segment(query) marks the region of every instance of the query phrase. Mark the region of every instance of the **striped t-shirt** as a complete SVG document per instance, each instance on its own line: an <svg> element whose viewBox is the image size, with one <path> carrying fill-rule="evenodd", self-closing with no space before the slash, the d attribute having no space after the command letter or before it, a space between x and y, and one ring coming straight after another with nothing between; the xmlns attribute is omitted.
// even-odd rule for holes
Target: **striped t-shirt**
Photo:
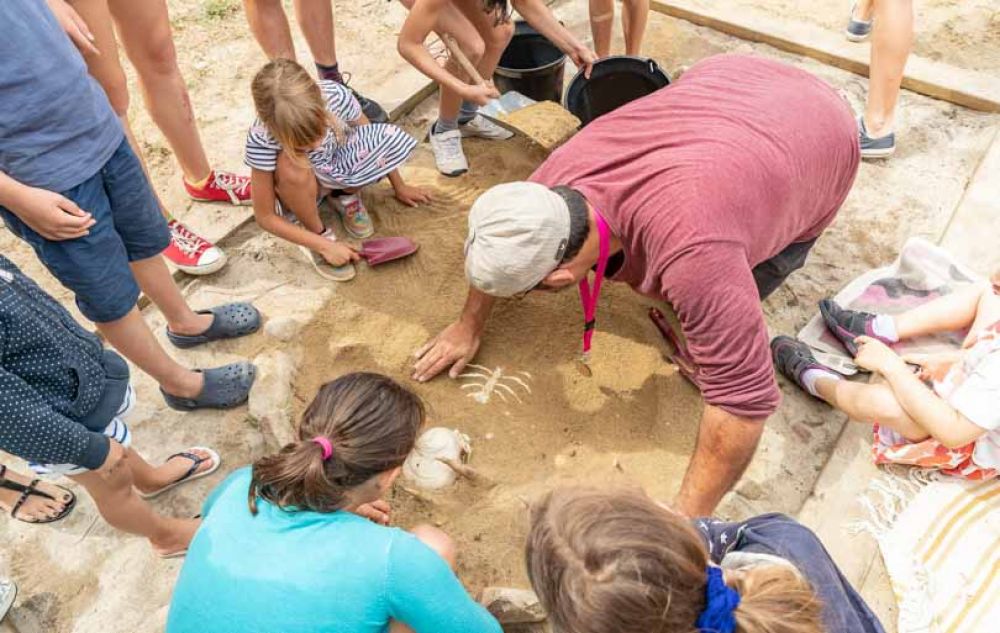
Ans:
<svg viewBox="0 0 1000 633"><path fill-rule="evenodd" d="M320 185L330 189L341 189L365 186L381 179L404 163L416 145L416 141L397 126L390 124L361 124L362 108L349 89L339 83L325 80L319 83L327 108L346 128L344 143L340 143L333 129L329 129L320 145L306 154ZM271 172L276 170L277 156L284 149L258 117L248 130L244 162L253 169Z"/></svg>

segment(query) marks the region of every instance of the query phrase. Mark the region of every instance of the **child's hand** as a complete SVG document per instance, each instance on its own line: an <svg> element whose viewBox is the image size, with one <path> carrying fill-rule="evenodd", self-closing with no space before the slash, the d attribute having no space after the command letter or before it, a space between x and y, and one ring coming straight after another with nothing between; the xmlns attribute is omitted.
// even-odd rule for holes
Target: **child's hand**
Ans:
<svg viewBox="0 0 1000 633"><path fill-rule="evenodd" d="M943 381L951 367L961 359L961 353L946 352L938 354L910 354L903 356L904 362L920 367L919 377L924 381L929 381L938 382Z"/></svg>
<svg viewBox="0 0 1000 633"><path fill-rule="evenodd" d="M96 222L90 213L83 210L71 200L55 192L33 187L21 187L18 191L10 206L12 212L39 235L51 241L60 241L76 239L87 235Z"/></svg>
<svg viewBox="0 0 1000 633"><path fill-rule="evenodd" d="M430 194L425 190L418 187L405 184L401 184L393 190L396 198L406 206L413 207L430 202L431 198Z"/></svg>
<svg viewBox="0 0 1000 633"><path fill-rule="evenodd" d="M1000 295L1000 270L996 270L991 277L991 282L993 291L995 295Z"/></svg>
<svg viewBox="0 0 1000 633"><path fill-rule="evenodd" d="M382 525L388 525L390 521L391 507L385 500L377 500L376 501L358 506L353 512L357 515L366 518L375 523Z"/></svg>
<svg viewBox="0 0 1000 633"><path fill-rule="evenodd" d="M360 254L350 246L344 243L331 241L320 252L321 256L332 266L342 266L351 262L355 262L360 260Z"/></svg>
<svg viewBox="0 0 1000 633"><path fill-rule="evenodd" d="M902 358L886 345L877 339L865 336L861 336L854 340L858 347L858 352L855 358L855 363L859 366L872 372L877 372L884 375L896 369L906 369L906 365Z"/></svg>
<svg viewBox="0 0 1000 633"><path fill-rule="evenodd" d="M481 106L487 105L491 99L499 98L500 94L491 81L487 81L481 84L471 85L466 85L461 91L461 95L463 99Z"/></svg>

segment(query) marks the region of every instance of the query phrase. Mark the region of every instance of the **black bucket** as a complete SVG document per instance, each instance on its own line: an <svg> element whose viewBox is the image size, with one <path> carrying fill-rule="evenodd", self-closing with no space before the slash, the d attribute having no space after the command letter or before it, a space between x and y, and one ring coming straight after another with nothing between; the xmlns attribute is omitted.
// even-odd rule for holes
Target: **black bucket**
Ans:
<svg viewBox="0 0 1000 633"><path fill-rule="evenodd" d="M565 56L556 46L524 21L516 21L513 38L503 53L494 74L494 83L501 94L511 91L516 91L537 101L546 100L560 102L563 89Z"/></svg>
<svg viewBox="0 0 1000 633"><path fill-rule="evenodd" d="M590 79L585 78L582 71L575 76L567 90L564 103L564 107L582 121L580 126L585 126L595 119L621 106L669 85L670 79L652 59L627 56L612 56L601 60L593 64Z"/></svg>

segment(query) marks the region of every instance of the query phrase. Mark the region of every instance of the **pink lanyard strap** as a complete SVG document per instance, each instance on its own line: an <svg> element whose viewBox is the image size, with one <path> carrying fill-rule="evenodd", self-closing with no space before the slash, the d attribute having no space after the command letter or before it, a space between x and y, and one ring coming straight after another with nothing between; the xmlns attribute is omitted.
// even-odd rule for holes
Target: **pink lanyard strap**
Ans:
<svg viewBox="0 0 1000 633"><path fill-rule="evenodd" d="M585 318L583 337L583 351L582 360L586 364L589 360L592 339L596 323L595 319L597 304L609 257L610 245L610 232L606 222L599 211L595 209L595 220L599 235L599 256L593 285L590 284L587 276L580 280L579 285L580 296Z"/></svg>

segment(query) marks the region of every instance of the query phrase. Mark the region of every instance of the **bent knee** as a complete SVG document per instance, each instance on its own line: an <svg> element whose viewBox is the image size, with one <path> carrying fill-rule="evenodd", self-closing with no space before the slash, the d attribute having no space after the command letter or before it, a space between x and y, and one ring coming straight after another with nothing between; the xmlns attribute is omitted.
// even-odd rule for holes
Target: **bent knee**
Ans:
<svg viewBox="0 0 1000 633"><path fill-rule="evenodd" d="M514 31L514 25L512 19L500 24L491 29L488 38L488 45L491 50L501 50L505 49L513 37Z"/></svg>
<svg viewBox="0 0 1000 633"><path fill-rule="evenodd" d="M436 552L448 563L450 567L454 568L457 560L457 551L453 540L443 531L435 527L424 524L414 528L411 532L415 537Z"/></svg>
<svg viewBox="0 0 1000 633"><path fill-rule="evenodd" d="M168 28L164 36L159 34L153 37L154 41L147 45L142 52L140 58L135 60L138 71L143 74L155 75L159 78L176 75L180 75L176 51Z"/></svg>

